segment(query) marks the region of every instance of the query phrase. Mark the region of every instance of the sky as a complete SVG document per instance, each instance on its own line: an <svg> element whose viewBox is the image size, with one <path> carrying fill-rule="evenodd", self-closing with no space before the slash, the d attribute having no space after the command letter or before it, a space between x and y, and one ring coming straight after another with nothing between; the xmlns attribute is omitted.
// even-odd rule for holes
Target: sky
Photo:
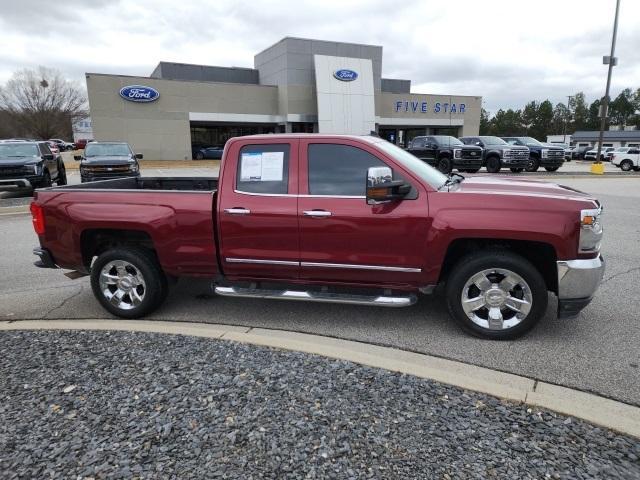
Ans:
<svg viewBox="0 0 640 480"><path fill-rule="evenodd" d="M254 55L286 36L371 44L383 46L383 77L411 79L413 93L454 94L483 96L483 106L492 112L500 108L520 108L530 100L566 102L566 96L582 90L590 101L604 95L607 68L602 63L602 55L609 55L616 0L445 0L400 1L384 0L324 0L316 2L281 0L276 1L178 0L0 0L0 84L6 82L16 70L44 66L57 68L66 76L84 85L84 72L91 72L148 76L159 61L228 66L253 67ZM621 0L616 56L620 63L614 70L611 90L614 97L623 88L640 88L640 0Z"/></svg>

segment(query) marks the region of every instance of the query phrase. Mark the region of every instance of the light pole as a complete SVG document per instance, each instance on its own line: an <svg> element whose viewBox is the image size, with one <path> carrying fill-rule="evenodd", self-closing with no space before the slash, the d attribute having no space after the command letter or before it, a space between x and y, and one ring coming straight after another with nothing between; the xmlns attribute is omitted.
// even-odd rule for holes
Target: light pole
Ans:
<svg viewBox="0 0 640 480"><path fill-rule="evenodd" d="M609 95L612 72L613 67L617 64L617 59L615 56L615 49L617 33L619 8L620 4L620 0L616 0L616 6L612 39L610 56L603 57L603 63L608 65L608 71L605 94L601 108L601 119L598 145L597 150L596 163L601 164L601 153L605 126L608 113ZM599 165L595 170L593 165L592 168L592 173L603 173L602 165Z"/></svg>
<svg viewBox="0 0 640 480"><path fill-rule="evenodd" d="M570 95L566 97L568 98L567 108L568 114L568 115L565 119L564 125L563 128L563 143L566 144L566 134L567 124L570 118L571 113L570 108L570 103L572 98L574 98L574 97Z"/></svg>

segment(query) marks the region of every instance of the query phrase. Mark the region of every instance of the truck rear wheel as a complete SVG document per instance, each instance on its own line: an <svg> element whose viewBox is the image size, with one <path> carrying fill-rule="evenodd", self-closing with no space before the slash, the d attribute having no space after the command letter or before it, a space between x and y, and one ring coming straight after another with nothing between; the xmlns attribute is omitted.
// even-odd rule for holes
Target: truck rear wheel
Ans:
<svg viewBox="0 0 640 480"><path fill-rule="evenodd" d="M91 284L94 295L105 309L114 315L124 318L138 318L146 315L157 309L166 298L168 291L168 286L166 276L152 253L146 250L138 248L113 248L102 253L91 266Z"/></svg>
<svg viewBox="0 0 640 480"><path fill-rule="evenodd" d="M446 283L446 298L450 314L462 329L473 335L487 339L506 340L521 336L534 327L546 311L548 299L547 289L543 278L539 271L525 258L507 251L491 250L467 255L457 263Z"/></svg>

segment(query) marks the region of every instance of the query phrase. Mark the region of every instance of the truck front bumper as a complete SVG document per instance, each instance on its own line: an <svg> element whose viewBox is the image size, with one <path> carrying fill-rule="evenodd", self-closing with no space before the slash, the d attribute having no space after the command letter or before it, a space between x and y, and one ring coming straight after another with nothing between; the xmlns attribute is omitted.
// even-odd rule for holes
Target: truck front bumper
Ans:
<svg viewBox="0 0 640 480"><path fill-rule="evenodd" d="M589 304L602 280L605 269L605 262L602 256L591 259L587 259L565 260L557 262L558 282L558 318L567 318L577 316L580 311Z"/></svg>

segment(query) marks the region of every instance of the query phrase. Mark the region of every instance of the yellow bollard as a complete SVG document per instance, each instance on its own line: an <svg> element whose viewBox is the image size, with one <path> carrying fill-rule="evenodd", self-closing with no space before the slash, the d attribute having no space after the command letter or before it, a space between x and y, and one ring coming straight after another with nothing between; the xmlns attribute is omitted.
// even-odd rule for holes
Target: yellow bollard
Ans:
<svg viewBox="0 0 640 480"><path fill-rule="evenodd" d="M593 162L591 166L591 172L592 174L603 175L604 173L605 167L604 163L600 162Z"/></svg>

